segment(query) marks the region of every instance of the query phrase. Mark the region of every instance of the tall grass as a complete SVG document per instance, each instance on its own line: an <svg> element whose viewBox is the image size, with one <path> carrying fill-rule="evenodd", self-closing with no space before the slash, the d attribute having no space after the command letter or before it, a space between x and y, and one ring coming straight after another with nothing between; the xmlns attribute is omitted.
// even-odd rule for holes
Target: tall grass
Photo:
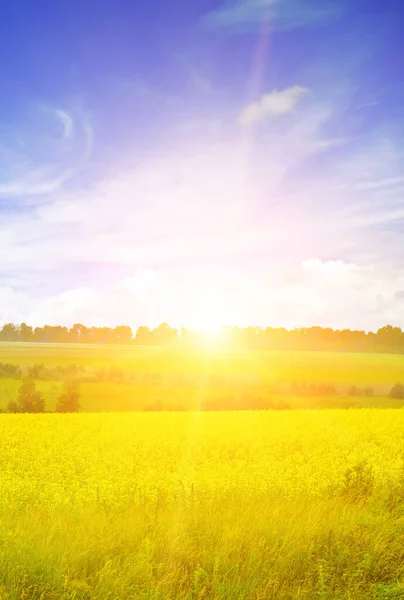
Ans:
<svg viewBox="0 0 404 600"><path fill-rule="evenodd" d="M24 599L208 599L361 598L390 599L404 597L404 412L383 410L289 412L87 415L1 415L0 422L0 598Z"/></svg>

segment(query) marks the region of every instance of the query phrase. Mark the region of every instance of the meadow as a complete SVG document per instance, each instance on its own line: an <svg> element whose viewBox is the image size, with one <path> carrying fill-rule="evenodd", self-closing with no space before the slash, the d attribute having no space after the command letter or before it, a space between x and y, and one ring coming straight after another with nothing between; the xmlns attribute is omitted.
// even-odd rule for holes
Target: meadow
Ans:
<svg viewBox="0 0 404 600"><path fill-rule="evenodd" d="M295 411L264 411L51 415L0 415L0 599L36 599L159 599L163 600L213 599L396 599L404 597L404 419L403 411L368 409L361 410Z"/></svg>
<svg viewBox="0 0 404 600"><path fill-rule="evenodd" d="M48 410L53 411L63 382L63 377L55 377L53 373L56 368L78 367L76 376L81 380L81 405L83 411L100 412L159 410L190 410L202 408L213 410L237 408L274 408L282 406L293 408L402 407L404 400L389 397L390 390L396 382L404 382L404 355L288 351L236 350L212 346L183 348L124 346L101 346L81 344L0 343L0 363L12 363L20 366L23 371L33 365L41 365L48 370L37 382L38 388L43 392ZM4 409L17 393L20 381L12 378L0 377L0 409ZM364 393L369 388L371 395Z"/></svg>

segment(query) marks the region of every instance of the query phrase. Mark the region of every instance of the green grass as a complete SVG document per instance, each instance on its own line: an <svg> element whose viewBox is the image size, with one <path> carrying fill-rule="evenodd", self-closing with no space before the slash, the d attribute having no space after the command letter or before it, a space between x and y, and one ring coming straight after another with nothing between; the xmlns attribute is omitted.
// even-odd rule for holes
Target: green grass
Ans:
<svg viewBox="0 0 404 600"><path fill-rule="evenodd" d="M166 375L204 375L207 371L212 375L218 375L235 377L241 380L250 378L263 381L304 381L343 384L365 384L386 387L397 381L404 380L404 355L313 352L287 351L268 351L250 350L225 352L215 349L186 350L175 348L124 346L105 346L70 344L38 344L0 343L0 362L10 362L26 365L41 363L51 366L73 364L90 366L95 368L116 365L127 371L136 373L157 372Z"/></svg>

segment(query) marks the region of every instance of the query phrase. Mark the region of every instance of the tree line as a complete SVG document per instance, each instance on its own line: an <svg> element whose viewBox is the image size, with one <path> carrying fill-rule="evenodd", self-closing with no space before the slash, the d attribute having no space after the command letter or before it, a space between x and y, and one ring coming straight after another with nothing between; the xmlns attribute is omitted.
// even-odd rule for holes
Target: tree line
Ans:
<svg viewBox="0 0 404 600"><path fill-rule="evenodd" d="M223 327L220 333L220 342L242 348L251 349L294 350L315 350L361 352L379 352L404 353L404 331L399 327L387 325L374 332L366 332L362 330L334 330L330 328L313 327L288 330L284 328L240 327ZM160 345L196 343L204 341L205 337L203 333L189 330L185 328L175 329L164 323L153 329L143 326L134 333L130 327L124 325L113 328L103 327L87 327L82 324L75 324L71 328L60 326L31 327L25 323L18 325L7 323L0 330L0 341L7 342L72 343Z"/></svg>

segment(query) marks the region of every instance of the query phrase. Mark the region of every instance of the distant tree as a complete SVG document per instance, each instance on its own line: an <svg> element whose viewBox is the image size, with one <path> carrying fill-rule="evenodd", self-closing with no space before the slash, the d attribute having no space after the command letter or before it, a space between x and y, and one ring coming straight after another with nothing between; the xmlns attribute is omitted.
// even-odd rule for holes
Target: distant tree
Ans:
<svg viewBox="0 0 404 600"><path fill-rule="evenodd" d="M377 331L376 336L376 343L382 350L394 352L399 350L403 348L404 342L404 335L400 327L394 327L390 325L386 325Z"/></svg>
<svg viewBox="0 0 404 600"><path fill-rule="evenodd" d="M6 323L3 327L0 333L0 340L3 341L7 341L14 342L19 340L19 333L18 329L15 325L11 323Z"/></svg>
<svg viewBox="0 0 404 600"><path fill-rule="evenodd" d="M129 344L132 340L133 334L131 328L128 326L117 326L114 331L116 342L120 343Z"/></svg>
<svg viewBox="0 0 404 600"><path fill-rule="evenodd" d="M84 325L80 324L74 324L72 328L69 331L69 340L71 341L78 342L82 342L86 341L87 334L88 330L87 329Z"/></svg>
<svg viewBox="0 0 404 600"><path fill-rule="evenodd" d="M25 323L22 323L19 328L19 337L21 341L26 342L32 341L33 335L33 328Z"/></svg>
<svg viewBox="0 0 404 600"><path fill-rule="evenodd" d="M32 340L36 342L39 342L44 341L44 336L43 331L45 330L41 327L36 327L33 332Z"/></svg>
<svg viewBox="0 0 404 600"><path fill-rule="evenodd" d="M18 396L16 402L18 408L18 412L25 413L43 413L45 409L45 403L42 394L38 391L36 389L35 381L26 377L19 389Z"/></svg>
<svg viewBox="0 0 404 600"><path fill-rule="evenodd" d="M154 337L152 332L149 327L142 326L137 329L135 340L136 344L143 345L147 345L153 343L153 339Z"/></svg>
<svg viewBox="0 0 404 600"><path fill-rule="evenodd" d="M392 388L389 395L391 398L398 399L404 399L404 385L401 383L396 383Z"/></svg>
<svg viewBox="0 0 404 600"><path fill-rule="evenodd" d="M167 323L162 323L158 328L153 331L158 341L156 342L159 344L165 344L170 342L176 339L178 334L177 329L172 328L171 329Z"/></svg>
<svg viewBox="0 0 404 600"><path fill-rule="evenodd" d="M56 412L63 413L74 413L80 411L80 403L79 401L80 397L79 386L78 382L73 380L65 382L63 392L60 396L58 400L56 408Z"/></svg>

